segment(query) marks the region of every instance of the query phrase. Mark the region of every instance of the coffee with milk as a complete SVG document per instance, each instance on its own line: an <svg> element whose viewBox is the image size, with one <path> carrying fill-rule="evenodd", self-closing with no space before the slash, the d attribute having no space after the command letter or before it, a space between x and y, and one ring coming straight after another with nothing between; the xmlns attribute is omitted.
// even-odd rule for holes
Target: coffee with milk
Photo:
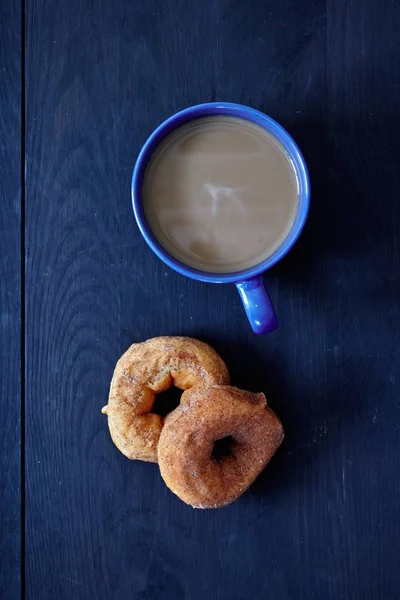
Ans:
<svg viewBox="0 0 400 600"><path fill-rule="evenodd" d="M174 131L160 144L147 166L143 186L143 202L146 219L156 239L171 255L188 266L209 273L232 273L244 270L263 262L278 249L290 232L298 211L298 182L295 169L289 156L279 141L263 128L247 120L230 116L211 116L192 120Z"/></svg>

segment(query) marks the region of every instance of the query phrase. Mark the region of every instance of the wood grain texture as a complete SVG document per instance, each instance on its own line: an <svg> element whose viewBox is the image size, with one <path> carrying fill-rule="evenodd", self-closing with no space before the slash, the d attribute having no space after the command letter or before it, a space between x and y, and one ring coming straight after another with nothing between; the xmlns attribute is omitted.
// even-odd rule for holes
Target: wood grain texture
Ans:
<svg viewBox="0 0 400 600"><path fill-rule="evenodd" d="M65 0L46 2L27 0L27 424L27 599L165 600L324 599L396 599L400 585L398 565L400 526L398 518L400 417L399 344L399 140L396 111L400 99L399 4L354 0L262 1L216 0L212 2L140 0L118 2ZM251 104L281 121L297 139L309 163L314 194L311 215L303 237L290 256L266 276L280 319L280 329L268 337L255 337L249 329L233 286L213 286L186 280L163 266L144 244L133 220L130 202L130 174L139 149L152 129L173 112L190 104L219 99ZM265 393L286 427L286 442L266 472L240 501L220 511L194 511L181 503L163 485L156 466L128 461L112 445L101 410L116 360L132 342L163 334L188 334L210 341L228 362L234 384Z"/></svg>
<svg viewBox="0 0 400 600"><path fill-rule="evenodd" d="M5 0L0 3L0 161L1 168L0 185L0 358L0 599L15 600L20 598L20 496L21 492L20 471L20 391L21 387L20 372L20 275L21 271L20 256L20 216L21 144L20 117L21 45L20 34L21 24L19 6L10 0Z"/></svg>

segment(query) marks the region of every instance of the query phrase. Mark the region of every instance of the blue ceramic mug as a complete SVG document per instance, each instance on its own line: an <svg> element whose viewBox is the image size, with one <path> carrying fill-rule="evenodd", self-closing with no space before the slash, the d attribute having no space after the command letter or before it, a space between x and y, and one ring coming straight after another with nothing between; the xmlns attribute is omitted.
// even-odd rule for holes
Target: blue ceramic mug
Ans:
<svg viewBox="0 0 400 600"><path fill-rule="evenodd" d="M134 214L140 230L145 240L158 257L166 264L181 274L200 281L215 283L234 283L237 287L253 331L258 334L272 332L277 326L277 318L272 303L264 286L263 273L283 258L290 250L298 238L304 226L308 213L310 197L310 185L308 172L305 161L297 145L285 129L271 118L256 110L246 106L230 103L217 102L197 105L178 112L162 123L150 136L144 145L139 155L134 169L132 181L132 198ZM153 154L160 144L171 132L191 120L214 115L224 115L245 119L265 129L277 139L286 150L291 160L297 176L299 197L298 212L290 232L280 247L264 261L243 271L230 273L210 273L194 269L176 259L164 249L152 232L146 219L143 205L142 192L145 170Z"/></svg>

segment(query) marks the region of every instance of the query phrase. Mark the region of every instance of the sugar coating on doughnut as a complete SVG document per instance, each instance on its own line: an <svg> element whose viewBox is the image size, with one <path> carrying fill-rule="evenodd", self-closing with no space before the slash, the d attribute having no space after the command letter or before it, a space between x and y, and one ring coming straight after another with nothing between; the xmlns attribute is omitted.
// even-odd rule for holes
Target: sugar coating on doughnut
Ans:
<svg viewBox="0 0 400 600"><path fill-rule="evenodd" d="M129 458L151 462L157 462L157 445L166 418L152 412L156 395L165 391L173 385L183 390L187 390L195 386L204 387L229 383L229 375L226 365L217 353L207 344L193 338L173 336L165 336L151 339L141 343L133 344L118 361L111 382L108 405L101 411L108 416L108 423L112 440L122 453Z"/></svg>
<svg viewBox="0 0 400 600"><path fill-rule="evenodd" d="M247 489L265 467L283 440L284 434L282 424L276 415L267 405L265 396L261 393L255 394L230 386L215 386L209 389L190 389L183 393L180 406L167 416L158 446L158 460L161 474L167 486L183 501L196 508L216 508L224 506L234 501ZM232 438L228 455L219 458L213 455L215 441L228 437Z"/></svg>

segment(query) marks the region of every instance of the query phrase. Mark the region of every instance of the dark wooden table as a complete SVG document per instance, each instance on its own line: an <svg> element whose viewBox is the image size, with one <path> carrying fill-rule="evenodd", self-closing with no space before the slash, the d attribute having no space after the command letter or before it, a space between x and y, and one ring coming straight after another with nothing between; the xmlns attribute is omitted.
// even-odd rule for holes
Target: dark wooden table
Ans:
<svg viewBox="0 0 400 600"><path fill-rule="evenodd" d="M360 0L249 0L173 0L28 0L24 3L2 0L0 7L0 191L0 354L0 600L24 597L30 600L290 600L394 600L400 598L400 262L400 5L398 1ZM265 276L280 318L278 332L258 338L250 331L234 286L212 286L185 279L165 267L144 244L133 219L130 200L130 174L139 149L152 129L177 109L215 99L246 103L278 119L294 135L309 162L313 191L312 210L304 235L290 256ZM105 403L115 361L132 342L163 334L188 334L211 342L227 361L234 384L265 393L287 429L285 443L265 473L237 503L219 511L196 511L184 505L165 488L155 465L127 461L113 446L101 408Z"/></svg>

